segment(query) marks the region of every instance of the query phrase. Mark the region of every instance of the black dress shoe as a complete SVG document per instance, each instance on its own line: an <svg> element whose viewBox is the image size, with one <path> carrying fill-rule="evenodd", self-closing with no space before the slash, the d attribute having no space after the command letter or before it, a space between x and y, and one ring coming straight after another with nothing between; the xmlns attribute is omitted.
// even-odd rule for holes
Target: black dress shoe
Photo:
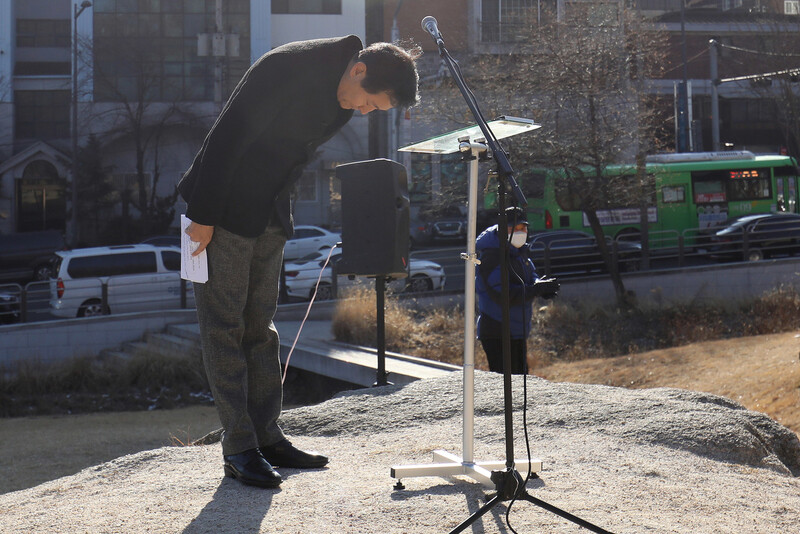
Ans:
<svg viewBox="0 0 800 534"><path fill-rule="evenodd" d="M236 479L245 484L255 486L267 488L276 488L282 481L281 475L267 462L257 449L251 449L238 454L224 456L224 471L226 476Z"/></svg>
<svg viewBox="0 0 800 534"><path fill-rule="evenodd" d="M315 452L306 452L298 449L291 444L286 438L270 446L264 446L260 447L261 453L266 460L272 464L280 467L301 468L319 468L325 466L329 460L327 457Z"/></svg>

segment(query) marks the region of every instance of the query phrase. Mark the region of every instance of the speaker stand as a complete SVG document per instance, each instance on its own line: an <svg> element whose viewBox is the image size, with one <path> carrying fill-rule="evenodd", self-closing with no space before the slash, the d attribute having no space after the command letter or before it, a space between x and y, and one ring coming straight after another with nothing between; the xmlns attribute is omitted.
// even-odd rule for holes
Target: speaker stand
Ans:
<svg viewBox="0 0 800 534"><path fill-rule="evenodd" d="M475 274L476 266L479 262L476 255L478 179L479 161L487 156L488 148L483 140L471 141L468 131L466 136L456 137L458 150L469 162L467 252L460 255L465 260L464 339L463 387L463 412L462 457L440 450L434 450L432 464L419 464L392 466L390 470L391 477L397 479L395 489L403 489L402 478L413 477L465 475L487 486L494 487L495 483L491 478L491 471L506 468L506 462L502 460L479 462L474 462L474 359L475 337ZM533 473L541 472L542 464L541 460L534 458L514 459L515 467L526 473L529 469ZM414 151L411 146L406 148L407 151Z"/></svg>
<svg viewBox="0 0 800 534"><path fill-rule="evenodd" d="M387 380L387 375L385 361L385 290L387 277L381 275L375 276L376 300L376 331L377 366L376 381L373 387L392 385Z"/></svg>

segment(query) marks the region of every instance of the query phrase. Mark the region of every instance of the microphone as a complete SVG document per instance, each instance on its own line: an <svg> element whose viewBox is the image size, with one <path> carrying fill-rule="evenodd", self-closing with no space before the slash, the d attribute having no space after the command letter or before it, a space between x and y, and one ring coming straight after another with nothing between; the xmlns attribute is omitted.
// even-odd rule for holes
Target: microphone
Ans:
<svg viewBox="0 0 800 534"><path fill-rule="evenodd" d="M438 29L437 20L432 16L427 16L422 19L421 23L422 29L429 33L433 38L440 47L443 43L443 39L441 34Z"/></svg>

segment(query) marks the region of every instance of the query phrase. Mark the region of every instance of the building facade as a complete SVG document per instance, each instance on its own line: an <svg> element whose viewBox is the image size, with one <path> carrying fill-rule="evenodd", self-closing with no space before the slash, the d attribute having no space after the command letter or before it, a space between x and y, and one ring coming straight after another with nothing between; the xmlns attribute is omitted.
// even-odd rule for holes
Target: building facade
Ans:
<svg viewBox="0 0 800 534"><path fill-rule="evenodd" d="M396 40L419 45L425 52L419 62L423 100L449 75L430 36L419 26L423 16L435 16L450 52L459 60L477 54L511 53L527 25L538 23L550 14L565 18L575 6L590 3L598 10L620 9L621 0L241 0L0 0L0 233L68 228L71 221L73 134L81 150L92 138L99 148L95 152L112 191L113 206L107 217L130 213L134 218L145 199L168 198L240 76L257 57L274 47L293 40L355 34L365 41ZM665 118L674 122L673 149L684 134L687 150L709 150L713 148L712 89L718 89L720 148L793 153L773 99L779 81L753 75L784 70L800 61L783 47L800 35L798 0L685 0L636 0L635 7L669 36L669 64L662 79L652 81L652 90L661 97ZM337 163L387 156L404 164L408 170L412 211L451 189L465 189L466 165L456 156L411 155L395 149L464 125L445 115L433 116L422 107L354 117L341 133L323 147L298 184L294 202L296 221L335 227L338 223L338 185L333 172ZM720 42L717 81L711 81L709 39ZM678 85L687 80L688 109L679 111ZM784 50L783 64L764 59ZM683 112L688 126L682 134L676 119ZM80 233L94 238L89 223L83 221Z"/></svg>
<svg viewBox="0 0 800 534"><path fill-rule="evenodd" d="M71 231L73 128L79 154L92 136L103 171L117 201L108 216L130 213L134 218L142 206L173 194L179 178L190 163L228 95L250 64L268 50L290 41L353 34L365 39L365 0L83 0L0 0L0 233L56 229ZM313 224L328 224L333 217L330 199L335 164L368 158L367 119L356 115L343 131L323 147L299 183L295 204L296 220ZM87 221L81 222L79 234L94 236ZM78 183L78 195L85 195L87 184ZM176 216L184 209L179 198Z"/></svg>

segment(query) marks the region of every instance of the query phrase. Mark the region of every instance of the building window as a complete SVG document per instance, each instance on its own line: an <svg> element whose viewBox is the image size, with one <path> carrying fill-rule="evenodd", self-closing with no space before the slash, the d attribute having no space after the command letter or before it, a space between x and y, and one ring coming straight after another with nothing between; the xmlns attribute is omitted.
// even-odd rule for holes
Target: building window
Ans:
<svg viewBox="0 0 800 534"><path fill-rule="evenodd" d="M505 42L512 43L522 40L532 21L537 20L539 2L532 0L481 0L481 41L485 43L498 42Z"/></svg>
<svg viewBox="0 0 800 534"><path fill-rule="evenodd" d="M67 138L71 135L69 131L70 121L70 91L14 91L15 119L15 138L20 139L42 139Z"/></svg>
<svg viewBox="0 0 800 534"><path fill-rule="evenodd" d="M431 156L427 154L417 154L412 154L411 169L409 180L409 197L411 203L420 203L429 202L432 197L432 171Z"/></svg>
<svg viewBox="0 0 800 534"><path fill-rule="evenodd" d="M272 0L271 6L272 14L342 14L341 0Z"/></svg>
<svg viewBox="0 0 800 534"><path fill-rule="evenodd" d="M306 171L301 176L296 185L296 200L302 202L318 202L317 171Z"/></svg>
<svg viewBox="0 0 800 534"><path fill-rule="evenodd" d="M23 172L22 178L16 182L17 214L17 232L49 230L61 230L65 229L66 213L66 192L63 180L58 175L56 168L49 162L42 160L36 160L27 165Z"/></svg>
<svg viewBox="0 0 800 534"><path fill-rule="evenodd" d="M16 24L16 47L30 47L69 48L71 43L70 19L17 19Z"/></svg>
<svg viewBox="0 0 800 534"><path fill-rule="evenodd" d="M214 99L214 56L202 57L198 55L198 35L215 31L215 3L204 0L96 0L94 4L94 96L96 101L209 101ZM230 92L250 65L249 0L226 0L223 4L223 21L225 32L239 35L239 57L225 57L222 70L223 98Z"/></svg>
<svg viewBox="0 0 800 534"><path fill-rule="evenodd" d="M50 75L69 76L71 73L71 66L69 62L53 62L28 61L24 62L16 62L14 66L14 75L19 76L33 76Z"/></svg>
<svg viewBox="0 0 800 534"><path fill-rule="evenodd" d="M602 28L606 28L610 26L620 26L622 4L614 0L610 1L576 2L565 2L564 7L564 19L568 22L574 23L584 28L589 27Z"/></svg>

